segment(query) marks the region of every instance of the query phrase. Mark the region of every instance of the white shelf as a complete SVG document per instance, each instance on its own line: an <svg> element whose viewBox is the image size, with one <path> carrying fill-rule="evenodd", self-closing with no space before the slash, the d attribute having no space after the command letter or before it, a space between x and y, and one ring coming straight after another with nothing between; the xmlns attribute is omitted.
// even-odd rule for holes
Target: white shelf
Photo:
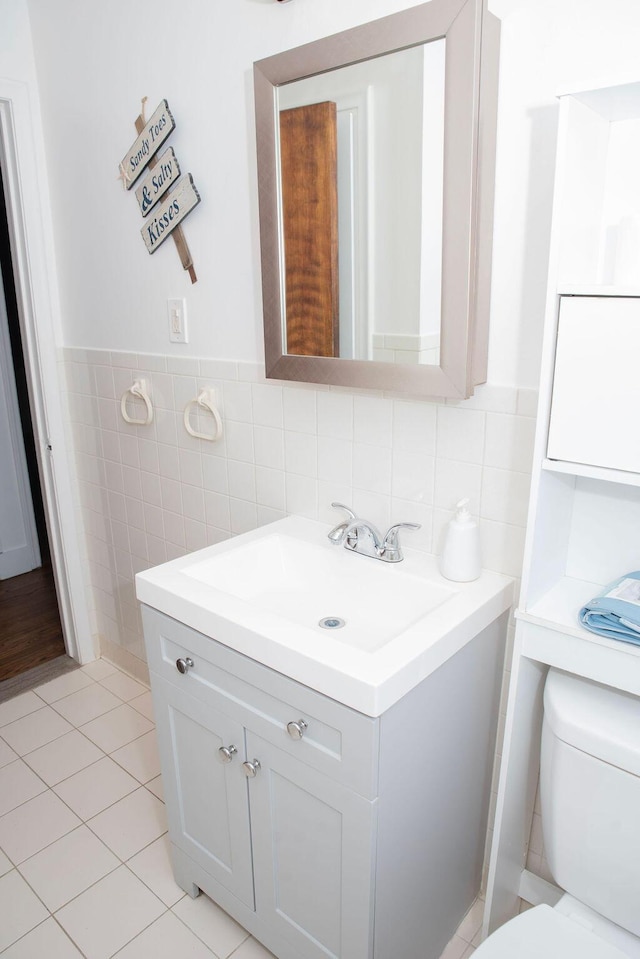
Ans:
<svg viewBox="0 0 640 959"><path fill-rule="evenodd" d="M578 613L581 607L599 593L605 585L567 577L563 577L538 601L515 613L518 618L576 636L586 638L592 635L578 623Z"/></svg>
<svg viewBox="0 0 640 959"><path fill-rule="evenodd" d="M578 620L578 613L581 607L602 590L602 585L564 576L536 603L527 610L516 611L522 641L521 650L523 656L538 664L545 664L604 684L640 696L640 646L604 637L582 628Z"/></svg>
<svg viewBox="0 0 640 959"><path fill-rule="evenodd" d="M557 291L558 295L573 296L628 297L640 297L640 286L623 286L588 283L565 283L559 282Z"/></svg>
<svg viewBox="0 0 640 959"><path fill-rule="evenodd" d="M583 477L635 487L640 487L640 474L615 469L565 461L545 459L541 465L543 470L553 472Z"/></svg>

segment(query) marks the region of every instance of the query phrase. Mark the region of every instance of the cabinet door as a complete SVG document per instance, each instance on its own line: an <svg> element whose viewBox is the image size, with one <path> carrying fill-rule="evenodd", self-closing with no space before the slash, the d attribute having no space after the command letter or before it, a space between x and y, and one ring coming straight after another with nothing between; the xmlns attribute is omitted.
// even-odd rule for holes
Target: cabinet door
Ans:
<svg viewBox="0 0 640 959"><path fill-rule="evenodd" d="M172 841L213 877L250 908L254 905L247 783L241 769L244 752L244 728L208 704L193 700L178 688L153 675L152 685L170 836ZM229 763L221 762L220 747L237 749Z"/></svg>
<svg viewBox="0 0 640 959"><path fill-rule="evenodd" d="M247 759L261 762L255 777L249 781L257 914L278 936L287 941L300 959L366 959L372 955L372 903L373 839L376 805L305 765L254 734L247 732Z"/></svg>
<svg viewBox="0 0 640 959"><path fill-rule="evenodd" d="M640 349L640 297L562 296L560 307L548 447L549 458L640 473L640 436L637 425L640 408L640 390L638 384L638 357Z"/></svg>

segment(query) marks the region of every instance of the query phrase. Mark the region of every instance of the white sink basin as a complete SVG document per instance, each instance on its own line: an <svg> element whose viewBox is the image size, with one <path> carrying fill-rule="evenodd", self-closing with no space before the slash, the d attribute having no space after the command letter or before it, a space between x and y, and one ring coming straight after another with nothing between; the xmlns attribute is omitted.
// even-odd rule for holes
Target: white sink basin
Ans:
<svg viewBox="0 0 640 959"><path fill-rule="evenodd" d="M256 608L316 631L320 642L330 629L334 641L362 650L374 651L405 630L423 616L457 594L453 584L433 583L404 570L401 564L390 565L377 560L352 554L339 546L311 543L277 531L257 540L240 544L230 552L209 557L185 569L185 575L216 589L250 603Z"/></svg>
<svg viewBox="0 0 640 959"><path fill-rule="evenodd" d="M290 517L136 575L137 599L200 632L370 716L378 716L510 607L513 581L499 574L485 571L476 582L457 585L440 576L435 557L408 549L402 563L389 564L333 546L327 539L328 526L298 517ZM343 620L344 625L324 629L320 620Z"/></svg>

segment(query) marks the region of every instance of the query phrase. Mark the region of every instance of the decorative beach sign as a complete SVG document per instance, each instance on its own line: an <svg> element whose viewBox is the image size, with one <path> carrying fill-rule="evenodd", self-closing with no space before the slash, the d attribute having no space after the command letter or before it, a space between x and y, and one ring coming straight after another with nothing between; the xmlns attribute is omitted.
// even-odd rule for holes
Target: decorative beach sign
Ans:
<svg viewBox="0 0 640 959"><path fill-rule="evenodd" d="M146 220L141 232L149 253L153 253L200 201L200 197L193 183L191 174L187 174L180 179L175 187L150 218Z"/></svg>
<svg viewBox="0 0 640 959"><path fill-rule="evenodd" d="M145 219L141 234L149 253L153 254L162 244L167 237L172 236L184 270L188 271L192 283L196 282L197 278L192 258L180 223L200 203L200 196L194 185L191 174L181 175L181 170L173 149L169 148L158 156L158 151L176 126L166 100L162 101L148 122L145 116L145 105L147 98L143 96L140 113L134 122L138 137L119 165L119 177L127 191L138 181L135 194L142 215Z"/></svg>
<svg viewBox="0 0 640 959"><path fill-rule="evenodd" d="M150 168L135 190L135 195L138 201L142 215L146 217L172 184L178 180L181 171L176 157L173 148L168 148L157 160L156 164Z"/></svg>
<svg viewBox="0 0 640 959"><path fill-rule="evenodd" d="M149 162L169 136L175 127L175 121L169 109L167 101L163 99L151 118L145 124L139 135L123 159L120 164L120 173L128 191L132 187Z"/></svg>

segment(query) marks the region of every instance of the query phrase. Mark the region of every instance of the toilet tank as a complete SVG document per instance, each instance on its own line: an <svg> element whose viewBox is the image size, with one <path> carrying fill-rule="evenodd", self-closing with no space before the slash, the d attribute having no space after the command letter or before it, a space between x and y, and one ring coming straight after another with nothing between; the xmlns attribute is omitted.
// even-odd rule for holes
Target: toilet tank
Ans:
<svg viewBox="0 0 640 959"><path fill-rule="evenodd" d="M544 843L549 866L558 885L597 912L640 937L640 698L551 668L545 685L540 784Z"/></svg>

